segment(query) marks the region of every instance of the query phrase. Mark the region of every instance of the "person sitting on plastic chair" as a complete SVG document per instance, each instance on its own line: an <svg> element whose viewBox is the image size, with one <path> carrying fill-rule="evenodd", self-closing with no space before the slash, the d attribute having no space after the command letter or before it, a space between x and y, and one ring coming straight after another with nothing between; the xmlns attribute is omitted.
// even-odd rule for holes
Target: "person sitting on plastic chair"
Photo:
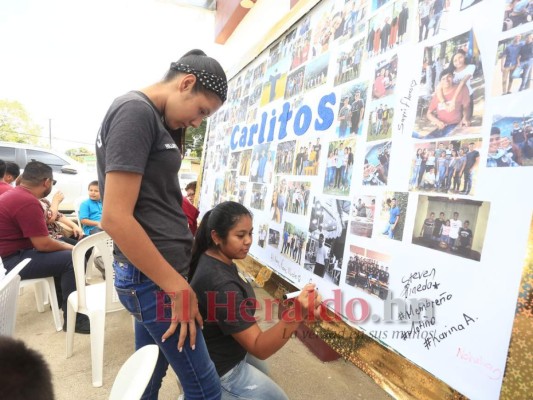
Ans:
<svg viewBox="0 0 533 400"><path fill-rule="evenodd" d="M28 279L43 278L53 276L56 283L56 291L58 298L58 304L62 305L64 316L64 330L66 326L67 298L76 288L72 259L72 245L52 239L49 234L43 214L43 210L39 199L47 196L55 183L52 168L41 162L33 161L28 163L21 177L19 186L3 194L0 198L0 253L5 267L8 272L24 259L29 258L33 259L20 274L22 279ZM88 334L90 331L88 318L79 314L76 319L76 332Z"/></svg>

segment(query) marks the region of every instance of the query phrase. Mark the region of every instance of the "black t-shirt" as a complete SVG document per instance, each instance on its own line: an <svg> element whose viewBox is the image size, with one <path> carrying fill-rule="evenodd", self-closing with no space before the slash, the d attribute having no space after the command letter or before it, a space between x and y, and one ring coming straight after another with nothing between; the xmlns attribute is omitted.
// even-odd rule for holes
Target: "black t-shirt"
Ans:
<svg viewBox="0 0 533 400"><path fill-rule="evenodd" d="M105 196L105 174L114 171L138 173L142 175L141 185L134 211L134 216L146 232L164 258L182 275L187 275L189 266L193 238L188 228L187 219L181 207L182 197L177 174L181 164L181 154L176 144L163 124L159 113L151 101L143 93L132 91L116 99L109 109L102 123L97 137L96 150L99 185L103 200ZM115 244L115 258L121 262L129 262L126 258Z"/></svg>
<svg viewBox="0 0 533 400"><path fill-rule="evenodd" d="M460 245L461 247L465 247L471 244L472 239L473 235L472 231L470 229L460 228L458 233L459 237Z"/></svg>
<svg viewBox="0 0 533 400"><path fill-rule="evenodd" d="M445 221L440 219L436 219L434 223L434 228L433 235L436 236L440 236L442 227Z"/></svg>
<svg viewBox="0 0 533 400"><path fill-rule="evenodd" d="M476 150L472 150L474 151L469 151L466 155L466 160L465 169L466 171L470 171L473 167L477 158L480 156L479 152Z"/></svg>
<svg viewBox="0 0 533 400"><path fill-rule="evenodd" d="M203 254L200 259L195 273L190 284L198 297L200 313L204 319L204 326L203 333L210 356L215 365L218 375L222 376L243 360L247 352L231 335L245 330L256 323L252 318L255 314L255 308L240 309L244 305L253 306L253 300L245 301L249 299L256 299L252 286L239 275L235 263L230 266L210 256ZM225 306L219 306L215 308L215 304Z"/></svg>

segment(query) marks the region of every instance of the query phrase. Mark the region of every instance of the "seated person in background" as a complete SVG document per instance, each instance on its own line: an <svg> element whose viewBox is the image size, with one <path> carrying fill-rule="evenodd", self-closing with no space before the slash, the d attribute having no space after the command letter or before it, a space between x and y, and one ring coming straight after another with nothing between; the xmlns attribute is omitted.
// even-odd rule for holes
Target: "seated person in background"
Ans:
<svg viewBox="0 0 533 400"><path fill-rule="evenodd" d="M92 181L88 186L88 192L89 198L80 204L79 217L85 235L90 235L102 231L100 223L102 215L102 203L99 190L98 181Z"/></svg>
<svg viewBox="0 0 533 400"><path fill-rule="evenodd" d="M16 181L16 180L20 175L20 170L19 165L13 162L7 161L6 164L6 169L5 174L3 179L5 183L11 184Z"/></svg>
<svg viewBox="0 0 533 400"><path fill-rule="evenodd" d="M62 307L64 318L64 330L66 329L67 311L67 298L76 288L72 259L72 245L52 239L49 234L43 215L43 209L39 200L50 194L54 181L52 168L41 162L33 161L27 164L20 181L20 185L0 196L0 255L7 271L13 269L18 263L26 258L32 259L20 273L22 279L28 279L41 278L53 276L56 283L58 302ZM76 333L90 333L89 320L85 315L78 314L76 318Z"/></svg>
<svg viewBox="0 0 533 400"><path fill-rule="evenodd" d="M43 356L36 351L26 346L23 341L4 336L0 336L0 386L2 389L2 398L8 399L25 400L54 400L54 394L50 369Z"/></svg>
<svg viewBox="0 0 533 400"><path fill-rule="evenodd" d="M7 191L12 189L12 186L8 183L3 180L6 170L6 163L2 160L0 160L0 195Z"/></svg>
<svg viewBox="0 0 533 400"><path fill-rule="evenodd" d="M54 195L51 202L45 198L40 199L44 212L45 219L50 236L54 239L63 241L72 245L76 245L77 241L81 239L84 235L83 230L75 223L58 211L59 204L63 201L64 197L63 193L61 191L57 191ZM64 235L61 224L63 224L72 231L72 238Z"/></svg>
<svg viewBox="0 0 533 400"><path fill-rule="evenodd" d="M196 234L197 228L197 219L199 215L199 211L193 204L196 190L197 182L195 181L189 183L185 188L186 196L183 200L182 204L182 208L187 218L189 228L193 235Z"/></svg>
<svg viewBox="0 0 533 400"><path fill-rule="evenodd" d="M264 360L280 349L289 339L301 321L287 321L283 319L263 333L253 315L257 303L252 286L238 271L232 259L245 259L252 242L252 217L248 209L239 203L228 201L218 205L203 217L195 239L189 276L191 286L198 296L198 305L205 322L203 332L209 353L220 377L222 388L222 399L243 398L261 400L287 399L286 395L280 387L268 377L268 371ZM314 284L308 284L303 288L294 305L302 317L306 318L309 312L319 316L321 297L316 293ZM213 307L214 303L219 304L228 304L228 307ZM241 304L246 304L251 307L243 308ZM312 310L307 307L312 304Z"/></svg>

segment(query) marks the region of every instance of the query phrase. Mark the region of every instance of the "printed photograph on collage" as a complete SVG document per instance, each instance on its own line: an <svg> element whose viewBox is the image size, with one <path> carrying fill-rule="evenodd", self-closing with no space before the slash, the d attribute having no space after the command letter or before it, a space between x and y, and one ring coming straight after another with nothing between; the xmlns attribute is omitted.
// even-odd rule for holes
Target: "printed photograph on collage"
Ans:
<svg viewBox="0 0 533 400"><path fill-rule="evenodd" d="M412 236L412 243L438 251L480 262L490 210L490 202L484 201L477 201L466 199L419 195L417 208Z"/></svg>
<svg viewBox="0 0 533 400"><path fill-rule="evenodd" d="M424 49L424 56L420 79L421 85L420 95L418 101L414 130L412 136L417 139L433 139L456 136L479 134L485 107L485 81L482 68L481 57L473 31L472 30Z"/></svg>
<svg viewBox="0 0 533 400"><path fill-rule="evenodd" d="M309 239L305 250L305 257L304 268L312 272L318 276L337 285L339 284L340 276L342 271L343 255L346 238L347 229L351 206L350 201L336 198L322 198L314 197L311 212L311 216L309 226Z"/></svg>
<svg viewBox="0 0 533 400"><path fill-rule="evenodd" d="M509 95L528 90L530 89L531 79L531 72L533 60L533 32L531 30L523 33L517 34L498 43L496 65L492 90L494 96L505 95Z"/></svg>
<svg viewBox="0 0 533 400"><path fill-rule="evenodd" d="M450 140L436 141L414 144L409 185L410 191L416 191L468 195L475 195L477 180L477 174L479 166L482 141L479 137L474 139Z"/></svg>
<svg viewBox="0 0 533 400"><path fill-rule="evenodd" d="M391 260L390 255L354 245L350 245L349 257L346 268L346 276L345 280L346 284L359 289L382 300L387 298L389 290L389 280L390 276L389 267Z"/></svg>

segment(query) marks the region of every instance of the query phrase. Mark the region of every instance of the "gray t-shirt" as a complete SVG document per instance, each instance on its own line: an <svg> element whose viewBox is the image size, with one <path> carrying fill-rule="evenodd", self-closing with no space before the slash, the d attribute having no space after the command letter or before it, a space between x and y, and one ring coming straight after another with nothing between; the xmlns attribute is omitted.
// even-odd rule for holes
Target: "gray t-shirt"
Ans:
<svg viewBox="0 0 533 400"><path fill-rule="evenodd" d="M114 171L131 172L141 174L142 178L139 195L134 210L134 216L146 232L165 259L179 272L184 276L188 274L193 237L188 228L187 219L181 207L182 197L177 175L181 164L181 153L162 122L160 114L151 101L142 92L132 91L116 99L109 109L102 123L97 137L96 148L98 175L101 197L105 199L105 174ZM120 262L129 262L119 248L115 244L115 259Z"/></svg>

